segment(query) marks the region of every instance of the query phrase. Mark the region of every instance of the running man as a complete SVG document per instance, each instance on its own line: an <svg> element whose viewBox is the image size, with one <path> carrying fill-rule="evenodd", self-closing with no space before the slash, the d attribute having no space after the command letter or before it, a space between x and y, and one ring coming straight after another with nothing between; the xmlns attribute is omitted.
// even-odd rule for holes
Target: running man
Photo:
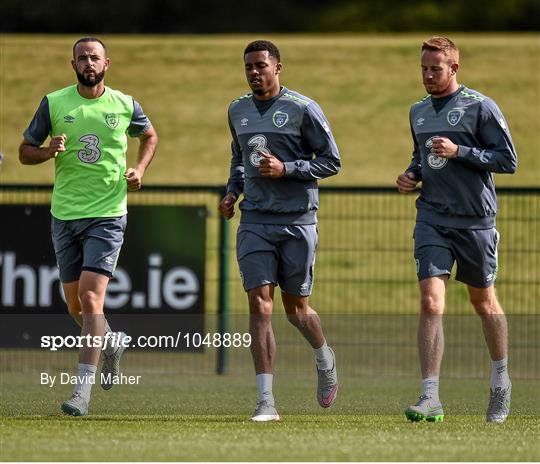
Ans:
<svg viewBox="0 0 540 464"><path fill-rule="evenodd" d="M43 98L33 119L24 134L24 139L19 148L19 157L22 164L35 165L54 158L55 176L51 204L52 224L52 239L69 312L82 329L81 334L103 339L104 333L110 333L104 340L115 340L105 344L100 386L107 390L114 384L103 379L113 380L119 373L119 361L124 349L122 339L126 336L121 332L112 334L103 313L106 288L116 266L127 222L127 191L140 189L145 171L152 159L157 145L157 134L139 104L131 97L105 86L104 78L110 63L105 46L100 39L85 36L75 43L71 63L78 80L77 84L48 94ZM78 381L70 398L61 405L65 415L87 416L92 384L94 383L101 347L85 346L79 349ZM138 162L135 168L126 169L127 134L139 138ZM42 146L50 135L49 146Z"/></svg>
<svg viewBox="0 0 540 464"><path fill-rule="evenodd" d="M318 375L317 398L321 407L330 407L337 396L338 383L334 351L327 345L318 315L309 305L308 300L312 290L317 239L318 180L337 174L340 168L340 156L327 120L317 102L280 85L279 76L282 69L279 49L269 41L260 40L248 44L244 52L245 75L252 92L232 102L228 113L232 139L232 161L226 196L220 201L219 212L229 220L234 214L234 206L242 193L244 197L240 204L241 221L237 234L237 257L244 288L248 296L250 315L251 348L259 394L258 402L251 420L262 421L279 420L272 391L273 369L276 347L271 321L275 286L280 285L282 299L288 319L298 329L314 350Z"/></svg>
<svg viewBox="0 0 540 464"><path fill-rule="evenodd" d="M416 202L417 216L414 234L414 249L421 296L418 338L422 384L422 390L418 403L405 409L406 417L412 421L426 420L433 421L443 420L444 414L439 397L439 376L444 347L442 316L444 311L446 288L453 264L457 263L456 279L466 284L472 305L481 319L484 335L491 359L492 368L490 394L486 416L487 422L504 422L509 414L511 386L508 370L507 321L496 296L494 284L497 271L497 250L499 234L495 227L495 218L498 207L492 173L514 173L517 165L517 156L505 118L493 100L456 82L459 66L459 51L452 41L443 37L433 37L422 44L421 65L424 86L429 95L411 107L410 122L414 145L412 162L405 172L397 177L398 192L411 193L421 181L421 192Z"/></svg>

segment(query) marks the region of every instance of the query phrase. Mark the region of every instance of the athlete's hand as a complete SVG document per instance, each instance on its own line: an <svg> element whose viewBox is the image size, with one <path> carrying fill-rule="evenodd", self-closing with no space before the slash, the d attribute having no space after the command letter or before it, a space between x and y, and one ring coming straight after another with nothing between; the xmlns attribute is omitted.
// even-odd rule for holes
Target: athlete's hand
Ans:
<svg viewBox="0 0 540 464"><path fill-rule="evenodd" d="M263 157L261 160L258 168L261 175L265 177L275 178L279 178L285 176L285 167L283 163L277 158L273 154L263 152L259 152Z"/></svg>
<svg viewBox="0 0 540 464"><path fill-rule="evenodd" d="M435 155L439 157L448 158L456 158L458 151L458 146L446 137L434 137L432 140L431 152Z"/></svg>
<svg viewBox="0 0 540 464"><path fill-rule="evenodd" d="M143 173L136 169L132 168L128 168L124 174L128 186L128 190L133 191L139 190L142 185L142 181Z"/></svg>
<svg viewBox="0 0 540 464"><path fill-rule="evenodd" d="M406 172L399 175L396 181L397 186L400 193L410 193L415 189L418 182L415 178L414 174L411 172Z"/></svg>
<svg viewBox="0 0 540 464"><path fill-rule="evenodd" d="M57 156L58 152L65 152L65 142L67 138L66 134L62 134L57 136L52 137L49 144L48 149L48 154L51 159Z"/></svg>
<svg viewBox="0 0 540 464"><path fill-rule="evenodd" d="M218 207L218 211L219 211L221 215L227 219L231 219L234 215L234 205L238 198L235 193L229 191L223 198L220 202Z"/></svg>

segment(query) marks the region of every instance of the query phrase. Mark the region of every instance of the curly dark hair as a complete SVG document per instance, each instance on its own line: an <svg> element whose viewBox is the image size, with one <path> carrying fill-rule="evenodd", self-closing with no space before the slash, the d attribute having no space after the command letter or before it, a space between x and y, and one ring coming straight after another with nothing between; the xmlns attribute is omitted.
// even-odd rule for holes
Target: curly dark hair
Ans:
<svg viewBox="0 0 540 464"><path fill-rule="evenodd" d="M244 57L248 53L256 51L268 51L269 55L275 58L280 63L280 54L279 50L277 46L271 42L266 40L257 40L252 42L247 45L244 51Z"/></svg>

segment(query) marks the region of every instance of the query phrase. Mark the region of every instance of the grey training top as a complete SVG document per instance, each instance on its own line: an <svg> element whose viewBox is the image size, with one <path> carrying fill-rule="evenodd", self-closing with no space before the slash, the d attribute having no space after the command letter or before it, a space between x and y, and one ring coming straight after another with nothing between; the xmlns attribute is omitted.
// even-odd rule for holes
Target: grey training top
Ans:
<svg viewBox="0 0 540 464"><path fill-rule="evenodd" d="M422 181L420 197L416 200L417 214L417 221L455 228L474 229L485 229L494 227L496 211L498 207L492 173L514 173L517 166L517 156L505 118L493 100L473 90L460 86L457 92L450 96L439 99L432 99L430 95L412 106L410 112L410 123L414 146L412 162L406 170L415 174L417 180ZM449 159L438 157L431 153L432 139L438 136L446 137L458 146L457 158Z"/></svg>
<svg viewBox="0 0 540 464"><path fill-rule="evenodd" d="M268 101L260 102L249 93L232 102L228 112L230 129L232 136L232 155L230 173L226 192L233 192L238 196L243 192L244 198L239 205L242 212L241 221L245 223L280 224L316 224L316 211L319 205L317 180L337 174L341 166L339 153L329 125L321 109L316 102L298 93L282 87L279 95ZM285 177L274 179L261 176L258 169L261 159L261 152L269 152L283 162L285 167Z"/></svg>

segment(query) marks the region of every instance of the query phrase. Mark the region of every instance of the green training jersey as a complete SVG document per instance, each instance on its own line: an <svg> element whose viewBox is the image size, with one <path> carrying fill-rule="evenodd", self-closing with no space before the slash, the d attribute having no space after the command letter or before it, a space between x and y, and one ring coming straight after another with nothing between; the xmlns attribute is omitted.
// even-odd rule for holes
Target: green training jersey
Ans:
<svg viewBox="0 0 540 464"><path fill-rule="evenodd" d="M77 84L51 93L45 97L24 136L30 143L40 146L48 136L57 136L66 133L65 151L58 153L55 159L55 173L54 188L51 203L51 213L56 219L67 220L98 217L112 217L121 216L127 213L127 183L124 177L126 166L127 135L136 137L148 130L151 125L138 103L131 97L107 87L100 97L93 99L86 99L78 93Z"/></svg>

